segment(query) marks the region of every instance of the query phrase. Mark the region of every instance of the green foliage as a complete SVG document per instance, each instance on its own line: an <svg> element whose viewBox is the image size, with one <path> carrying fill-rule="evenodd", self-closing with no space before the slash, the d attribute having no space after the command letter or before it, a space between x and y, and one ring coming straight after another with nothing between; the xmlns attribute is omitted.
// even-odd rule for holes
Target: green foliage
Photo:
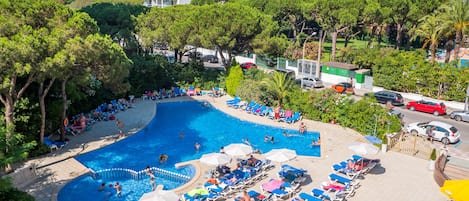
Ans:
<svg viewBox="0 0 469 201"><path fill-rule="evenodd" d="M386 144L387 146L388 142L388 137L385 135L383 135L382 140L382 144Z"/></svg>
<svg viewBox="0 0 469 201"><path fill-rule="evenodd" d="M277 71L273 71L273 73L262 81L266 86L268 91L273 94L275 99L277 102L277 106L282 106L283 99L286 97L288 91L292 88L293 84L293 80L287 77L286 74Z"/></svg>
<svg viewBox="0 0 469 201"><path fill-rule="evenodd" d="M148 8L141 5L135 5L119 3L98 3L81 9L81 11L85 12L95 19L99 27L99 32L105 35L110 35L113 40L121 44L127 54L129 55L137 52L139 45L137 40L135 36L135 26L133 20L134 17L146 12Z"/></svg>
<svg viewBox="0 0 469 201"><path fill-rule="evenodd" d="M7 201L32 201L36 200L32 196L25 192L21 191L14 187L12 183L11 184L11 179L7 177L5 178L0 177L0 200Z"/></svg>
<svg viewBox="0 0 469 201"><path fill-rule="evenodd" d="M437 156L436 154L436 150L437 149L433 148L430 156L430 160L434 160L432 161L436 160Z"/></svg>
<svg viewBox="0 0 469 201"><path fill-rule="evenodd" d="M4 124L0 124L0 167L5 167L9 164L23 160L27 158L29 150L38 144L34 141L29 142L24 140L25 139L24 135L18 133L14 133L14 126L8 126L8 128L12 130L7 130L7 128Z"/></svg>
<svg viewBox="0 0 469 201"><path fill-rule="evenodd" d="M234 96L236 95L236 91L244 78L243 72L240 66L239 65L235 65L237 66L234 66L229 69L229 73L226 79L226 83L227 93L232 96Z"/></svg>

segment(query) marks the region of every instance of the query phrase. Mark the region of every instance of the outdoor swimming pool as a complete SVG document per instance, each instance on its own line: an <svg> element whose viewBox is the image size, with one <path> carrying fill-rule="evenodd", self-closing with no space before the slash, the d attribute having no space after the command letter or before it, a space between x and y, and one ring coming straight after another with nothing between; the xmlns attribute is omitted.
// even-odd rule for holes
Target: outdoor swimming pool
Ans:
<svg viewBox="0 0 469 201"><path fill-rule="evenodd" d="M92 170L99 170L111 168L125 168L137 171L143 170L148 165L191 176L194 172L192 167L174 168L176 163L192 160L200 158L202 154L219 151L221 146L225 146L231 143L241 143L243 138L248 138L254 149L258 149L264 153L274 148L287 148L296 150L298 155L320 156L320 146L310 147L311 140L318 138L319 133L310 131L304 135L297 135L290 137L283 136L284 128L261 125L237 119L200 102L194 101L180 102L160 103L157 107L157 112L153 120L143 129L137 133L121 141L97 150L76 157L76 159ZM144 193L152 191L148 178L139 180L118 178L106 179L94 179L88 175L84 175L67 184L59 193L58 201L93 200L122 200L137 201ZM112 193L96 191L101 183L114 184L117 180L122 185L122 198L116 198L114 189L106 189ZM157 178L156 183L164 185L165 189L174 189L185 183L168 179ZM161 165L158 160L159 154L168 154L168 160ZM263 142L265 135L275 136L275 143ZM194 147L195 142L201 143L201 149L197 152ZM298 130L287 130L287 133L298 134ZM185 135L182 139L179 134L182 130Z"/></svg>

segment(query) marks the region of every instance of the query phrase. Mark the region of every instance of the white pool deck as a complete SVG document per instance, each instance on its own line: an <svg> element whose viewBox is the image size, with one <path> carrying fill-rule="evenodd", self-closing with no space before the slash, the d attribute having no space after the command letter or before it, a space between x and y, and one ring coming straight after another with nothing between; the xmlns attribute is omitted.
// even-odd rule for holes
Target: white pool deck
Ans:
<svg viewBox="0 0 469 201"><path fill-rule="evenodd" d="M356 201L374 201L378 200L387 201L403 200L422 201L443 201L448 199L439 191L439 187L433 179L433 172L427 169L429 161L390 151L371 156L368 158L379 158L382 166L376 168L359 181L361 185L356 191L356 195L347 200ZM60 190L66 183L87 172L87 168L72 158L74 155L94 150L112 143L116 141L117 130L114 121L103 121L95 124L90 131L76 136L68 136L71 142L62 149L42 157L27 161L23 166L33 165L43 168L38 169L38 176L32 184L21 186L20 189L25 190L35 197L37 201L55 201ZM311 179L306 181L305 185L301 186L301 191L310 193L314 187L320 187L321 183L328 180L328 175L332 172L331 165L348 158L354 153L346 147L357 141L365 141L363 137L353 130L335 125L307 120L303 120L310 131L318 131L321 135L321 157L308 157L300 156L286 163L301 168L307 169ZM173 101L204 100L208 101L217 109L241 119L263 124L294 129L298 129L299 123L291 124L275 121L262 117L249 114L226 106L225 101L232 98L228 96L217 98L207 96L189 97L185 96L156 101L138 99L134 107L124 112L120 112L115 116L124 122L124 131L130 135L145 127L155 115L157 102ZM199 171L196 176L189 184L173 190L180 195L202 184L206 181L205 177L211 168L195 160L188 162L196 165ZM260 192L260 185L270 178L275 178L279 168L279 163L275 169L269 171L269 177L255 184L253 189ZM262 159L262 154L256 156Z"/></svg>

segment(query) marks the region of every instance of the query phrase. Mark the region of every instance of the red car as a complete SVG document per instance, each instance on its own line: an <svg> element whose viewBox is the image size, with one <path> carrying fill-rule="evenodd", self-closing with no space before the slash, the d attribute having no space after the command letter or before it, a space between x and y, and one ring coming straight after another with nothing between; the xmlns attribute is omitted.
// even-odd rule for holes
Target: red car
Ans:
<svg viewBox="0 0 469 201"><path fill-rule="evenodd" d="M248 62L240 64L241 68L244 69L257 68L257 65L254 63L251 62Z"/></svg>
<svg viewBox="0 0 469 201"><path fill-rule="evenodd" d="M407 103L406 108L413 111L419 111L428 113L432 113L436 116L442 115L446 114L446 105L445 107L444 103L438 103L422 100L418 101L412 101Z"/></svg>

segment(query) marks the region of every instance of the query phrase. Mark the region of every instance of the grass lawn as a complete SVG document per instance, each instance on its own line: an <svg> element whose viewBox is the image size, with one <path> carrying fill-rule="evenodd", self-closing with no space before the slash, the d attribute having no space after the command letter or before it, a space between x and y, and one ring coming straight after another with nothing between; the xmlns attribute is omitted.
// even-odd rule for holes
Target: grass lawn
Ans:
<svg viewBox="0 0 469 201"><path fill-rule="evenodd" d="M321 62L326 62L331 61L332 45L332 41L328 40L323 44L325 52L322 52ZM353 39L348 42L348 47L352 47L358 49L367 47L368 41L359 40ZM339 54L339 50L344 47L345 43L345 39L339 38L338 40L337 38L336 49L336 59ZM381 43L382 48L383 47L388 45L389 44L383 43Z"/></svg>

